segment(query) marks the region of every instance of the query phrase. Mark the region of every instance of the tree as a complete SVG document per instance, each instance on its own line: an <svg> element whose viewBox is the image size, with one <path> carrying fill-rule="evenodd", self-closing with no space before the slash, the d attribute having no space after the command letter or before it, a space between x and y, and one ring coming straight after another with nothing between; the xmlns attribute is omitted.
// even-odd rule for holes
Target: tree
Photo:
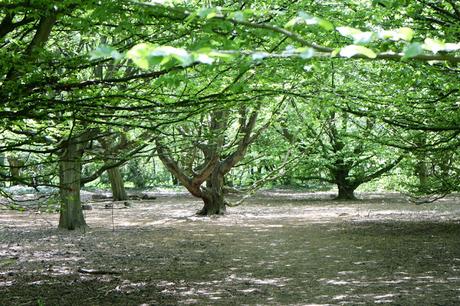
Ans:
<svg viewBox="0 0 460 306"><path fill-rule="evenodd" d="M129 19L124 14L124 6L116 1L104 1L103 5L91 1L44 1L28 2L8 2L0 4L1 29L0 34L1 45L0 50L1 60L0 97L2 101L1 122L3 143L2 151L25 151L37 154L58 154L62 203L60 227L70 229L85 228L77 187L82 183L79 172L86 144L101 137L95 130L105 130L107 126L116 126L154 130L157 126L178 118L165 118L166 122L156 122L155 118L162 114L161 106L152 94L152 81L180 68L167 68L161 71L143 73L132 66L126 66L126 61L115 53L120 61L116 63L89 57L88 51L95 50L98 43L109 42L123 49L129 48L139 39L162 33L157 39L181 37L183 32L168 28L163 24L161 15L152 14L136 7ZM108 18L120 26L115 29L107 22ZM151 21L158 23L159 27L151 27Z"/></svg>
<svg viewBox="0 0 460 306"><path fill-rule="evenodd" d="M112 197L114 201L124 201L128 200L128 196L124 186L124 182L120 170L120 166L118 165L106 170L108 175L111 187L112 193ZM128 146L129 142L125 134L121 132L120 137L120 141L117 145L116 141L114 144L114 137L100 138L99 141L104 151L103 153L107 159L113 159L111 160L107 160L106 163L115 162L114 157L120 150L124 149ZM112 144L108 143L111 142Z"/></svg>
<svg viewBox="0 0 460 306"><path fill-rule="evenodd" d="M21 158L14 154L8 154L7 157L11 178L11 185L15 185L21 182L21 169L24 167L25 163Z"/></svg>
<svg viewBox="0 0 460 306"><path fill-rule="evenodd" d="M336 185L338 189L337 199L344 200L356 199L354 192L360 185L378 178L392 169L402 160L403 155L390 147L383 146L374 139L376 131L385 129L374 119L354 117L350 114L336 109L331 104L318 101L302 107L293 102L293 113L298 115L285 118L280 132L292 145L296 145L301 152L305 153L306 158L295 174L297 179L321 181ZM314 144L307 147L307 143Z"/></svg>
<svg viewBox="0 0 460 306"><path fill-rule="evenodd" d="M217 116L217 111L234 115L239 107L248 103L248 99L262 100L316 95L315 103L322 99L336 102L336 112L346 111L355 117L370 118L389 127L379 141L407 151L413 150L413 131L424 131L428 134L426 152L443 149L452 152L458 148L459 116L456 100L458 96L458 69L460 45L458 41L458 4L452 1L418 1L402 6L390 1L324 3L319 1L305 1L295 7L284 2L256 3L214 2L222 7L203 6L199 1L153 3L109 1L55 1L43 0L18 2L9 0L0 4L0 86L2 143L0 152L31 152L38 155L58 154L63 174L77 168L86 146L77 147L79 137L90 131L106 131L110 128L149 130L153 139L159 130L166 131L173 125L200 116ZM332 70L325 68L332 60L342 63L355 72L356 83L332 89L323 86ZM315 83L317 87L309 86L300 90L292 74L297 75L304 72L302 84ZM69 175L62 175L61 187L70 184ZM84 137L89 144L102 136L96 132L91 139ZM258 75L237 81L249 71ZM78 215L78 205L70 203L72 210ZM109 170L109 163L105 163L100 169ZM209 181L209 188L221 184ZM400 12L396 17L392 13L396 9ZM199 158L206 158L202 149Z"/></svg>
<svg viewBox="0 0 460 306"><path fill-rule="evenodd" d="M79 229L84 230L87 226L83 216L81 205L80 196L82 158L84 150L92 136L92 131L85 131L62 142L59 163L59 181L61 205L60 211L59 228L62 229L74 230Z"/></svg>
<svg viewBox="0 0 460 306"><path fill-rule="evenodd" d="M185 152L191 157L188 162L179 164L163 141L157 140L156 144L159 157L165 166L191 194L203 200L204 206L197 214L202 215L224 214L226 210L226 203L223 190L225 176L238 162L242 160L249 146L260 134L265 126L255 129L260 106L252 109L242 106L237 112L226 109L213 110L209 115L202 116L198 122L194 122L191 126L180 126L178 130L181 136L188 140L189 147L184 148ZM176 145L180 142L175 141Z"/></svg>

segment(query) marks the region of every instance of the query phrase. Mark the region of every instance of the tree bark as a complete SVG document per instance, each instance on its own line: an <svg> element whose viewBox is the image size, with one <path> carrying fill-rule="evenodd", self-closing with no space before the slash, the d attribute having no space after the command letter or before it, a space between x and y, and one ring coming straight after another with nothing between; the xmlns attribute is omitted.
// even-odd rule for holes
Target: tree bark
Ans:
<svg viewBox="0 0 460 306"><path fill-rule="evenodd" d="M80 198L80 184L82 163L81 161L83 153L83 144L79 142L79 137L68 141L63 147L59 163L60 193L61 205L58 229L74 230L79 229L84 230L87 226L83 215Z"/></svg>
<svg viewBox="0 0 460 306"><path fill-rule="evenodd" d="M336 198L338 200L355 200L356 198L354 194L355 189L361 184L351 180L350 175L350 169L344 164L342 160L339 160L338 165L333 169L332 173L334 177L334 181L338 188L338 194Z"/></svg>
<svg viewBox="0 0 460 306"><path fill-rule="evenodd" d="M217 168L206 183L206 186L202 192L202 198L204 205L202 209L196 214L201 215L224 215L226 211L226 203L224 199L224 192L223 188L224 184L224 175Z"/></svg>
<svg viewBox="0 0 460 306"><path fill-rule="evenodd" d="M23 161L16 157L12 156L8 156L7 158L11 177L11 181L10 182L11 186L18 185L21 180L20 175L21 177L21 170L24 165L24 161Z"/></svg>
<svg viewBox="0 0 460 306"><path fill-rule="evenodd" d="M423 157L418 157L417 159L417 163L415 167L415 172L418 178L418 191L422 193L426 192L429 188L428 187L428 177L429 177L427 164Z"/></svg>
<svg viewBox="0 0 460 306"><path fill-rule="evenodd" d="M48 40L50 36L52 29L55 24L57 20L57 12L53 12L45 16L41 17L37 26L34 36L24 52L23 58L26 62L30 62L35 58L34 53L36 50L44 46ZM14 80L18 79L20 75L18 71L14 66L7 72L6 80ZM25 65L26 63L22 64Z"/></svg>
<svg viewBox="0 0 460 306"><path fill-rule="evenodd" d="M204 203L203 208L196 214L201 215L223 215L226 211L226 203L223 190L224 182L224 177L244 156L249 146L260 134L269 125L267 124L254 133L252 133L256 123L258 113L258 109L254 110L248 118L246 113L246 109L241 110L240 126L235 139L236 147L231 154L226 154L225 159L222 153L225 145L225 132L229 124L228 118L229 114L229 110L212 112L209 122L210 139L205 143L196 142L195 144L202 152L204 157L201 165L192 169L193 162L185 163L186 168L173 158L169 150L157 139L156 144L158 156L167 169L171 172L172 176L185 187L194 196L202 199ZM201 185L206 181L206 186ZM187 136L185 132L183 134Z"/></svg>
<svg viewBox="0 0 460 306"><path fill-rule="evenodd" d="M336 198L336 200L355 200L357 199L354 194L356 187L350 184L344 183L339 183L337 184L338 188L338 195Z"/></svg>
<svg viewBox="0 0 460 306"><path fill-rule="evenodd" d="M179 182L177 178L172 174L171 175L171 182L173 186L175 186L179 185Z"/></svg>
<svg viewBox="0 0 460 306"><path fill-rule="evenodd" d="M113 167L115 168L108 169L107 172L108 174L112 192L112 197L114 201L123 201L128 200L128 198L124 185L124 183L119 167Z"/></svg>

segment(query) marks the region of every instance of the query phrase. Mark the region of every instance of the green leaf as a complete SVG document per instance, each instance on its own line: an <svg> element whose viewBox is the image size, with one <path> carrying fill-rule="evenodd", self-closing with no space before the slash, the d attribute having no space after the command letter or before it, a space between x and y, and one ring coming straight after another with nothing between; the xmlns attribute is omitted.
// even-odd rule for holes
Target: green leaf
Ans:
<svg viewBox="0 0 460 306"><path fill-rule="evenodd" d="M300 48L296 49L296 51L302 59L309 59L313 57L315 52L313 48L309 48L305 47L304 48Z"/></svg>
<svg viewBox="0 0 460 306"><path fill-rule="evenodd" d="M193 62L193 58L191 54L184 49L180 48L177 48L169 46L160 46L150 51L149 57L150 56L154 56L166 57L170 56L175 59L179 61L182 66L188 66L192 64ZM170 60L166 60L167 63ZM162 62L161 64L166 64Z"/></svg>
<svg viewBox="0 0 460 306"><path fill-rule="evenodd" d="M104 45L100 45L100 46L90 53L90 59L92 60L102 58L106 58L111 57L117 60L122 59L123 55L117 51L117 50L110 46Z"/></svg>
<svg viewBox="0 0 460 306"><path fill-rule="evenodd" d="M295 54L296 52L296 48L294 46L290 45L288 45L282 53L283 55L287 56L291 56Z"/></svg>
<svg viewBox="0 0 460 306"><path fill-rule="evenodd" d="M324 19L313 16L310 15L304 12L299 12L298 16L292 19L287 23L285 25L286 28L291 28L298 24L317 25L321 27L326 30L330 31L334 29L334 27L332 23Z"/></svg>
<svg viewBox="0 0 460 306"><path fill-rule="evenodd" d="M336 30L343 36L350 38L352 38L355 44L366 43L370 42L374 40L376 36L376 34L372 32L364 32L360 31L360 30L344 26L346 27L337 27Z"/></svg>
<svg viewBox="0 0 460 306"><path fill-rule="evenodd" d="M334 27L332 23L324 19L319 19L318 25L324 29L328 31L330 31L334 30Z"/></svg>
<svg viewBox="0 0 460 306"><path fill-rule="evenodd" d="M372 50L368 48L362 46L356 45L350 45L340 49L340 56L349 58L354 56L358 54L361 54L369 58L376 58L376 53Z"/></svg>
<svg viewBox="0 0 460 306"><path fill-rule="evenodd" d="M460 43L447 43L445 44L445 48L444 50L448 52L456 51L460 50Z"/></svg>
<svg viewBox="0 0 460 306"><path fill-rule="evenodd" d="M197 13L199 17L207 19L211 19L217 16L221 15L220 10L219 10L215 8L200 8Z"/></svg>
<svg viewBox="0 0 460 306"><path fill-rule="evenodd" d="M331 57L336 57L340 52L340 48L338 48L334 49L331 53Z"/></svg>
<svg viewBox="0 0 460 306"><path fill-rule="evenodd" d="M245 21L245 17L243 12L239 11L232 13L232 18L236 20L237 21L241 22Z"/></svg>
<svg viewBox="0 0 460 306"><path fill-rule="evenodd" d="M148 69L149 67L149 56L154 47L152 45L144 43L142 43L134 46L127 52L126 56L127 58L132 60L134 64L141 68L142 69Z"/></svg>
<svg viewBox="0 0 460 306"><path fill-rule="evenodd" d="M217 12L215 11L214 11L210 13L206 16L206 19L211 19L217 16Z"/></svg>
<svg viewBox="0 0 460 306"><path fill-rule="evenodd" d="M441 41L436 39L427 38L424 40L424 44L422 46L423 49L433 52L435 54L440 51L444 51L446 49L446 45L445 43Z"/></svg>
<svg viewBox="0 0 460 306"><path fill-rule="evenodd" d="M126 57L132 60L136 65L142 69L147 69L151 66L159 64L160 65L165 65L169 63L174 59L178 61L183 67L191 65L194 61L193 57L190 53L183 49L169 46L157 46L144 43L140 44L136 45L127 52Z"/></svg>
<svg viewBox="0 0 460 306"><path fill-rule="evenodd" d="M318 17L312 16L304 12L299 12L299 13L298 17L305 23L308 25L318 25L326 30L328 30L329 31L334 29L334 26L328 21Z"/></svg>
<svg viewBox="0 0 460 306"><path fill-rule="evenodd" d="M423 53L422 45L420 43L416 42L414 43L412 43L405 47L404 52L403 50L404 55L402 59L405 59L412 58Z"/></svg>
<svg viewBox="0 0 460 306"><path fill-rule="evenodd" d="M195 20L198 15L198 12L194 12L190 14L185 20L186 22L184 26L187 27Z"/></svg>
<svg viewBox="0 0 460 306"><path fill-rule="evenodd" d="M226 53L215 51L210 51L208 55L214 58L219 58L224 60L228 60L232 59L237 55L235 54Z"/></svg>
<svg viewBox="0 0 460 306"><path fill-rule="evenodd" d="M398 34L400 39L407 41L411 41L414 35L414 31L410 28L406 27L403 27L396 30Z"/></svg>
<svg viewBox="0 0 460 306"><path fill-rule="evenodd" d="M203 47L195 51L197 53L203 53L208 54L214 51L213 50L213 49L209 47Z"/></svg>
<svg viewBox="0 0 460 306"><path fill-rule="evenodd" d="M299 23L300 19L297 17L296 17L292 19L286 23L284 27L287 28L292 28L297 24Z"/></svg>
<svg viewBox="0 0 460 306"><path fill-rule="evenodd" d="M392 30L388 30L380 31L377 36L381 39L389 39L393 41L405 40L406 41L411 41L414 35L414 31L410 28L406 27L396 29Z"/></svg>
<svg viewBox="0 0 460 306"><path fill-rule="evenodd" d="M255 15L256 12L252 9L245 9L242 11L245 17L248 18Z"/></svg>
<svg viewBox="0 0 460 306"><path fill-rule="evenodd" d="M194 56L195 61L198 62L206 64L212 64L215 60L215 59L206 54L202 53L199 53Z"/></svg>
<svg viewBox="0 0 460 306"><path fill-rule="evenodd" d="M268 53L264 52L255 52L257 53L253 53L251 57L253 58L251 59L255 61L262 60L268 56Z"/></svg>

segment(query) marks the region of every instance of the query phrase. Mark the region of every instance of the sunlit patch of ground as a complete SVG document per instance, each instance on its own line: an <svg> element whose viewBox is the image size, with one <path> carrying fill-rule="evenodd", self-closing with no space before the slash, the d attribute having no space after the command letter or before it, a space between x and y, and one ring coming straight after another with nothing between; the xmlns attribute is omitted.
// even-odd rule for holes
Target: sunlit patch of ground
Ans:
<svg viewBox="0 0 460 306"><path fill-rule="evenodd" d="M460 305L460 202L455 196L430 205L414 206L395 194L361 194L364 200L347 203L333 201L330 194L325 193L315 198L312 194L272 191L252 198L245 206L229 208L227 216L201 218L193 214L202 206L200 201L184 195L158 194L155 201L132 201L132 206L126 209L122 203L116 203L113 209L105 209L105 201L92 203L94 209L84 212L91 229L85 233L56 231L58 215L29 212L0 211L0 305L142 305L190 305L291 304L296 305L389 304L412 305Z"/></svg>

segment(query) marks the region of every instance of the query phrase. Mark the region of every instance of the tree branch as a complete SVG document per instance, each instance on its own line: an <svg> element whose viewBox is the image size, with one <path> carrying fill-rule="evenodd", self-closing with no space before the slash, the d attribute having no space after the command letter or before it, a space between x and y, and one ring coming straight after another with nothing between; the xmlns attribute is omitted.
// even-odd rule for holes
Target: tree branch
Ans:
<svg viewBox="0 0 460 306"><path fill-rule="evenodd" d="M389 171L395 167L404 157L402 154L400 157L393 162L389 164L377 171L371 174L361 178L356 179L353 183L357 183L360 184L368 182L374 179L379 177L383 174Z"/></svg>
<svg viewBox="0 0 460 306"><path fill-rule="evenodd" d="M244 134L238 145L236 150L231 154L227 158L221 162L221 170L223 174L224 174L231 170L231 168L243 158L246 151L248 147L255 138L251 137L252 130L253 130L257 120L258 114L258 108L252 112L252 113L246 125L242 130Z"/></svg>
<svg viewBox="0 0 460 306"><path fill-rule="evenodd" d="M158 139L155 142L158 156L163 163L166 168L170 171L172 175L177 178L180 183L193 195L197 197L201 197L202 195L200 188L192 183L192 179L187 176L184 171L179 165L172 157L170 153L168 152L167 148L162 145Z"/></svg>

